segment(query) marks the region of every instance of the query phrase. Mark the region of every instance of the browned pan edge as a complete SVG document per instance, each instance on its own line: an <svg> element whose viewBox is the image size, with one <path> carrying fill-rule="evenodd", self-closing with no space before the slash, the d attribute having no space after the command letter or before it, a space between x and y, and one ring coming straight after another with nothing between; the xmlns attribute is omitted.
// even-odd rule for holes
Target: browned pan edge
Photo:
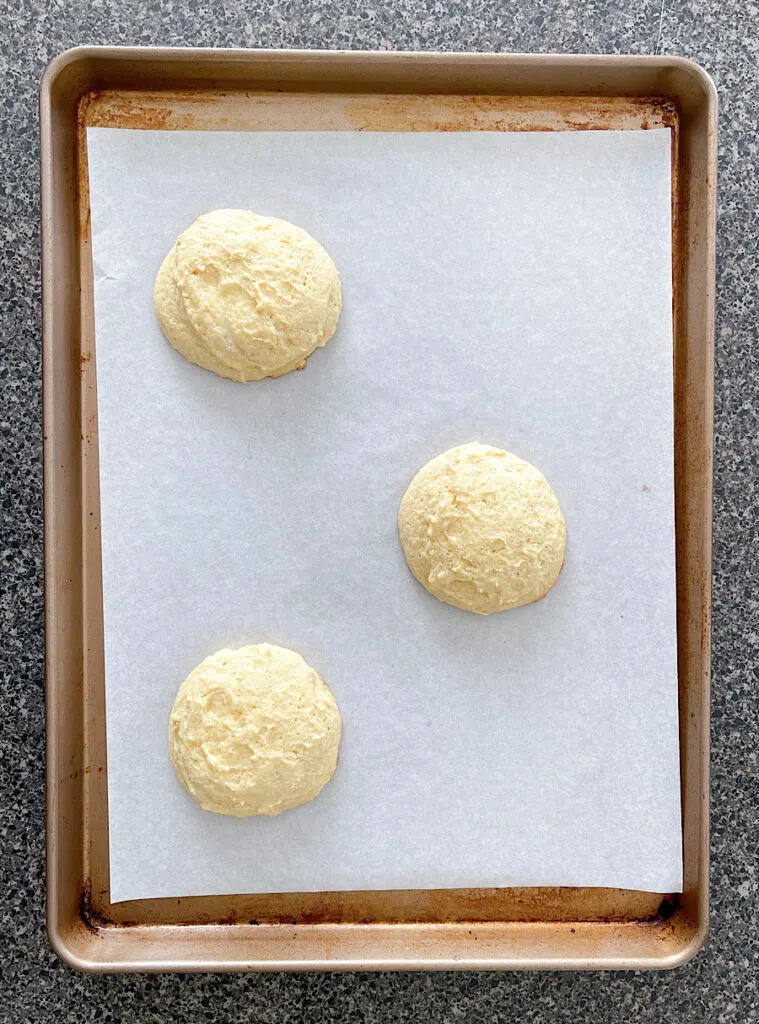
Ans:
<svg viewBox="0 0 759 1024"><path fill-rule="evenodd" d="M693 955L705 938L707 913L709 592L710 579L712 354L716 101L710 79L692 63L671 58L92 49L63 53L46 72L41 98L43 219L47 734L48 748L48 929L54 946L69 963L88 969L236 969L608 967L672 966ZM679 659L685 886L682 897L599 889L522 889L303 894L109 902L94 346L85 141L86 125L248 130L533 130L673 127L676 488Z"/></svg>

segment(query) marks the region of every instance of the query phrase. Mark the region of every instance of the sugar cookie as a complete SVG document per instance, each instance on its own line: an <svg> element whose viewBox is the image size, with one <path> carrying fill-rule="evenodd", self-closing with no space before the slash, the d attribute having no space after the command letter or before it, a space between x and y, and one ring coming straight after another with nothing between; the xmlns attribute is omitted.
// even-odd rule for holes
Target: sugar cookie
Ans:
<svg viewBox="0 0 759 1024"><path fill-rule="evenodd" d="M313 799L334 775L341 733L341 717L329 688L297 652L264 643L232 650L222 650L205 659L181 685L171 713L169 729L169 754L179 780L204 809L231 816L275 815Z"/></svg>
<svg viewBox="0 0 759 1024"><path fill-rule="evenodd" d="M529 463L505 451L474 442L450 449L426 464L413 479L401 503L399 514L399 533L407 563L415 578L439 600L461 609L486 615L540 600L556 582L563 565L566 542L566 525L557 500L543 475Z"/></svg>
<svg viewBox="0 0 759 1024"><path fill-rule="evenodd" d="M309 355L333 336L341 308L341 287L337 267L322 246L304 230L284 220L258 215L250 211L221 209L202 216L183 232L160 266L154 289L154 306L159 323L167 339L187 359L223 377L241 382L279 376L304 366Z"/></svg>

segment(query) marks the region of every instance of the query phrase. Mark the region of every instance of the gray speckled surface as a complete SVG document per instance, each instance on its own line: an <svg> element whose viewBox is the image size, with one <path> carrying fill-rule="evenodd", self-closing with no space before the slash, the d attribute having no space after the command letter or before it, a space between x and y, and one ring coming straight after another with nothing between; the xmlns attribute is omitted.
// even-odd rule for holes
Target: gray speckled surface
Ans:
<svg viewBox="0 0 759 1024"><path fill-rule="evenodd" d="M0 103L3 158L0 350L0 631L2 706L0 808L0 931L2 938L0 1021L239 1021L518 1020L528 1022L744 1022L759 1020L759 934L757 926L759 780L757 776L759 615L755 568L759 561L759 318L757 314L759 237L759 7L741 0L534 0L496 3L488 0L356 0L347 13L328 0L142 0L124 5L115 0L0 0ZM37 88L44 65L59 51L80 43L538 51L672 53L695 58L713 74L720 94L721 116L716 383L716 456L713 697L712 927L708 948L686 967L670 973L194 976L81 977L62 966L48 949L44 933L40 355Z"/></svg>

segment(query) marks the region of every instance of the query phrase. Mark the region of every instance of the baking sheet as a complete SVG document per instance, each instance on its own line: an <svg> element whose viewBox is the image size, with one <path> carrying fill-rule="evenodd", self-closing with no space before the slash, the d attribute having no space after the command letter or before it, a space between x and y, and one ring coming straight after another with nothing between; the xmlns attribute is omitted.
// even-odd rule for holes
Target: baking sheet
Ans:
<svg viewBox="0 0 759 1024"><path fill-rule="evenodd" d="M674 553L669 131L533 133L199 133L88 129L95 285L105 624L111 899L243 892L518 885L593 885L671 891L681 888ZM241 387L189 365L163 340L152 313L152 281L174 238L201 212L220 206L247 207L293 220L322 240L341 269L345 304L337 335L299 374ZM167 719L180 680L212 650L264 640L294 647L323 675L340 703L345 728L338 773L316 801L274 819L229 820L200 811L175 781L166 750ZM565 570L551 594L537 605L483 619L440 605L410 578L394 527L398 502L418 466L453 444L474 439L506 447L543 469L562 503L570 533Z"/></svg>

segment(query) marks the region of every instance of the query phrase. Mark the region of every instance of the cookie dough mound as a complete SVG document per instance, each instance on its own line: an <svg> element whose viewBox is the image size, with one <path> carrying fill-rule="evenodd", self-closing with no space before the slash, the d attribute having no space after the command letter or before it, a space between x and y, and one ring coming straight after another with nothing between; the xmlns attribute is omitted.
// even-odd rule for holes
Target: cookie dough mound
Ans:
<svg viewBox="0 0 759 1024"><path fill-rule="evenodd" d="M401 503L399 514L400 539L407 562L415 578L439 600L455 607L485 615L541 600L555 583L563 565L566 542L566 526L558 502L546 479L534 466L505 451L474 442L450 449L426 464L413 479Z"/></svg>
<svg viewBox="0 0 759 1024"><path fill-rule="evenodd" d="M242 382L278 376L303 367L308 356L330 339L336 329L342 301L339 273L328 253L307 232L289 222L243 210L217 210L199 217L179 238L162 263L155 282L154 305L159 324L167 339L186 359L221 376Z"/></svg>
<svg viewBox="0 0 759 1024"><path fill-rule="evenodd" d="M225 649L205 659L181 685L172 710L169 727L169 747L172 764L181 783L205 810L232 816L275 815L313 799L335 773L341 732L341 718L336 702L322 679L297 653L281 647L263 644L232 650Z"/></svg>

